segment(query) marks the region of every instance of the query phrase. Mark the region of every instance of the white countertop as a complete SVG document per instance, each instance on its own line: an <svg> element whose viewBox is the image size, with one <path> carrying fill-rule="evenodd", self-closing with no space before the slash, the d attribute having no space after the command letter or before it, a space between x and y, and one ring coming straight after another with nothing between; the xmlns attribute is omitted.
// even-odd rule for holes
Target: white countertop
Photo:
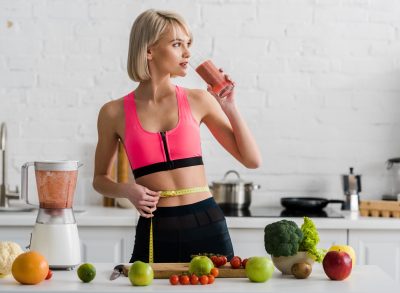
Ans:
<svg viewBox="0 0 400 293"><path fill-rule="evenodd" d="M152 285L144 287L138 287L132 286L126 277L120 277L113 281L109 281L109 276L115 264L94 264L97 271L96 278L90 283L82 283L78 278L76 274L76 270L70 271L54 271L52 279L43 282L37 285L19 285L10 275L0 280L0 292L53 292L57 293L68 292L89 292L93 293L98 292L156 292L160 293L165 292L244 292L249 293L253 292L306 293L335 293L339 292L344 293L395 292L400 292L399 285L394 281L381 269L376 266L358 266L354 267L351 276L343 281L332 281L327 278L320 265L314 265L313 271L311 275L308 279L298 280L290 276L283 276L277 270L271 279L264 283L252 283L246 278L217 278L214 284L206 285L189 285L185 286L181 285L172 286L167 279L160 279L154 280Z"/></svg>
<svg viewBox="0 0 400 293"><path fill-rule="evenodd" d="M133 209L113 208L106 208L98 206L87 206L85 207L77 207L75 215L78 226L123 226L130 227L135 226L138 218L138 213ZM387 229L392 230L400 229L400 219L388 218L360 217L357 213L343 212L344 218L313 218L318 229ZM268 224L284 219L280 217L226 217L228 228L258 229L263 228ZM0 227L9 226L34 226L37 214L36 210L31 212L21 212L17 213L5 212L0 212ZM303 221L302 218L285 218L292 220L301 225Z"/></svg>
<svg viewBox="0 0 400 293"><path fill-rule="evenodd" d="M78 226L127 226L129 227L136 226L138 215L135 209L126 209L114 207L88 206L83 206L74 208L75 216ZM0 212L0 226L33 226L36 220L37 214L37 210L29 212Z"/></svg>

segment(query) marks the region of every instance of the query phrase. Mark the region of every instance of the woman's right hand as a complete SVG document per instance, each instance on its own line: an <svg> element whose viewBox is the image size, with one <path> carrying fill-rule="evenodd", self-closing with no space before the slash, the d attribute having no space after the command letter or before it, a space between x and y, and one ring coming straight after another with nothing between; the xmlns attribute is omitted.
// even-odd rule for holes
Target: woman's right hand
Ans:
<svg viewBox="0 0 400 293"><path fill-rule="evenodd" d="M153 217L152 213L156 210L156 206L160 197L160 192L153 191L141 185L133 183L135 184L128 184L126 193L127 197L132 203L138 211L142 217L148 218Z"/></svg>

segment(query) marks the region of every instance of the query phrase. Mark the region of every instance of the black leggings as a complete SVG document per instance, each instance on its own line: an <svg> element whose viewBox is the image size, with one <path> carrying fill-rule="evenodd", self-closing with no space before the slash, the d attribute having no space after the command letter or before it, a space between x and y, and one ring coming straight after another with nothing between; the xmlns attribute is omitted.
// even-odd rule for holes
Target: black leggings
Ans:
<svg viewBox="0 0 400 293"><path fill-rule="evenodd" d="M230 236L227 227L224 215L221 209L212 197L193 204L174 207L158 207L154 213L153 222L153 243L154 262L190 262L192 254L210 253L226 255L228 260L232 258L234 254ZM136 228L136 232L134 248L130 262L138 260L145 262L149 262L149 249L150 219L142 217L140 217Z"/></svg>

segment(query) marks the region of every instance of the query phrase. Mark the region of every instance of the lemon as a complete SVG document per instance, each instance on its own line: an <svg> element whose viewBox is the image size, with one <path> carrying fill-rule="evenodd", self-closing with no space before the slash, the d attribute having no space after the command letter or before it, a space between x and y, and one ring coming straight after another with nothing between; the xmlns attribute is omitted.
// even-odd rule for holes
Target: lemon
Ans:
<svg viewBox="0 0 400 293"><path fill-rule="evenodd" d="M348 253L352 260L352 263L353 267L356 263L356 255L355 251L351 246L347 245L334 245L330 247L328 251L342 251Z"/></svg>
<svg viewBox="0 0 400 293"><path fill-rule="evenodd" d="M77 271L78 276L81 281L85 283L89 283L90 282L95 278L96 274L96 270L94 266L92 264L88 263L85 263L80 265Z"/></svg>

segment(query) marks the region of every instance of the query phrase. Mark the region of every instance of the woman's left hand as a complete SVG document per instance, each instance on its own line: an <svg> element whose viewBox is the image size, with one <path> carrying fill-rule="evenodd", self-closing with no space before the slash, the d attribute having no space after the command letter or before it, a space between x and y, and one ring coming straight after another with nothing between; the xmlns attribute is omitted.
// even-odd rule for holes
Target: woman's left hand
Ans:
<svg viewBox="0 0 400 293"><path fill-rule="evenodd" d="M207 91L213 96L214 96L221 106L228 103L232 103L234 102L234 98L235 82L226 74L224 74L225 79L231 83L232 83L233 87L234 87L226 96L222 97L220 97L213 92L212 89L211 85L208 84L207 87ZM221 68L218 70L222 73L223 73L223 69Z"/></svg>

